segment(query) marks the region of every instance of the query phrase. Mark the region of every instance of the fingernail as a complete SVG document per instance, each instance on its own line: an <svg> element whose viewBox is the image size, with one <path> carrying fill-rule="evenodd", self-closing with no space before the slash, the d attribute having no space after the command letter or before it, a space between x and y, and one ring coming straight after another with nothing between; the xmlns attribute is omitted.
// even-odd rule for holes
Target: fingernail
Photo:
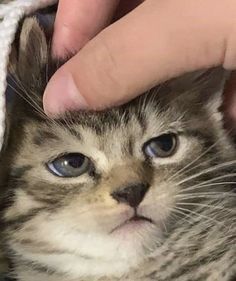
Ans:
<svg viewBox="0 0 236 281"><path fill-rule="evenodd" d="M57 73L50 81L45 90L43 100L45 113L50 116L60 115L61 114L68 110L83 109L87 108L88 106L87 102L81 94L71 74L62 72L63 73Z"/></svg>

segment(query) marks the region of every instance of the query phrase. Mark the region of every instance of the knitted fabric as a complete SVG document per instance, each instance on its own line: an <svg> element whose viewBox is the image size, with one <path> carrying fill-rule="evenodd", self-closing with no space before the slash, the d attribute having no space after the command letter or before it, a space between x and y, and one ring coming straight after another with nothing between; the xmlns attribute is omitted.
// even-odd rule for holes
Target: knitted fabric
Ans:
<svg viewBox="0 0 236 281"><path fill-rule="evenodd" d="M11 49L11 45L14 40L15 34L20 20L23 16L50 5L55 3L56 0L7 0L0 0L0 148L2 147L5 127L5 93L6 87L7 67L10 53Z"/></svg>

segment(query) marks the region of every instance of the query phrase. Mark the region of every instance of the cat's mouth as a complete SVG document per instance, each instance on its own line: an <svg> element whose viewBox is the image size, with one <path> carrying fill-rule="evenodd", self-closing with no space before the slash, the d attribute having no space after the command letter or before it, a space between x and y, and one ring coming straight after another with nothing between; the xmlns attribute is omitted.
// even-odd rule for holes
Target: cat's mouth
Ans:
<svg viewBox="0 0 236 281"><path fill-rule="evenodd" d="M126 220L122 223L114 228L110 233L111 234L126 227L130 229L136 229L145 225L146 224L154 224L153 220L147 217L139 215L135 213L132 217Z"/></svg>

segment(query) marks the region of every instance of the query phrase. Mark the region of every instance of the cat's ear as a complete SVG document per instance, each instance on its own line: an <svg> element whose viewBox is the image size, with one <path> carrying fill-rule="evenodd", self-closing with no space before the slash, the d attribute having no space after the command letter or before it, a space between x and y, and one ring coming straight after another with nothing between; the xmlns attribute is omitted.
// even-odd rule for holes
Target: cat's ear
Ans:
<svg viewBox="0 0 236 281"><path fill-rule="evenodd" d="M181 77L174 79L170 82L169 87L171 87L171 90L177 93L177 95L182 93L183 97L197 102L201 102L201 101L206 103L209 99L213 99L221 93L223 92L224 86L229 75L227 71L222 68L218 67L219 68L215 68L207 70L197 71L192 73L186 74Z"/></svg>
<svg viewBox="0 0 236 281"><path fill-rule="evenodd" d="M221 68L214 68L212 69L199 71L187 74L172 80L166 83L166 94L162 95L161 99L162 99L166 102L173 101L178 103L180 107L186 108L193 107L196 109L207 106L210 106L212 111L217 111L222 104L223 100L223 93L226 81L227 81L229 74L228 72Z"/></svg>
<svg viewBox="0 0 236 281"><path fill-rule="evenodd" d="M7 82L8 86L6 90L7 104L7 111L14 113L10 115L12 120L15 113L17 110L19 116L32 116L27 113L34 112L34 116L38 110L43 112L42 97L48 78L46 76L48 68L48 54L49 56L48 38L45 31L39 23L37 17L26 17L22 22L15 39L10 57Z"/></svg>
<svg viewBox="0 0 236 281"><path fill-rule="evenodd" d="M31 82L30 79L36 79L40 76L42 69L46 64L48 59L48 47L45 33L40 26L36 17L29 17L24 20L21 30L19 39L18 54L17 69L17 73L21 81L28 82L27 84Z"/></svg>

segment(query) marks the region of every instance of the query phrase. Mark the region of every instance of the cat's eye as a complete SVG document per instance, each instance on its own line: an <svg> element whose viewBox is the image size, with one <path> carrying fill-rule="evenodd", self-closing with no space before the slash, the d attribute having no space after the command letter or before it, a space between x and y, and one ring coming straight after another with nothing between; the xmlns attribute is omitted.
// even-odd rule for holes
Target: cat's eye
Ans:
<svg viewBox="0 0 236 281"><path fill-rule="evenodd" d="M143 145L143 152L147 157L154 158L160 157L161 158L169 157L173 155L176 151L178 143L177 135L172 133L167 133L169 134L164 134L154 138L151 139Z"/></svg>
<svg viewBox="0 0 236 281"><path fill-rule="evenodd" d="M91 162L90 162L89 158L88 158L82 154L78 153L69 153L61 156L48 163L47 166L50 172L60 177L76 177L80 176L85 173L88 172L91 166Z"/></svg>

